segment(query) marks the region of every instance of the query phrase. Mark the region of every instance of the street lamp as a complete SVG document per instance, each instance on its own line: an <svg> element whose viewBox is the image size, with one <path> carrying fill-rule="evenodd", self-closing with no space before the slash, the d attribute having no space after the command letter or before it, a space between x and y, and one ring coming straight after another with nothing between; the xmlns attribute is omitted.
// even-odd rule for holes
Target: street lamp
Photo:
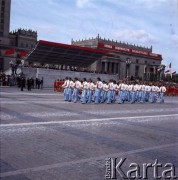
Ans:
<svg viewBox="0 0 178 180"><path fill-rule="evenodd" d="M131 62L130 58L127 58L126 62L126 66L127 78L128 80L129 74L129 67L131 63Z"/></svg>
<svg viewBox="0 0 178 180"><path fill-rule="evenodd" d="M14 75L14 62L12 60L9 62L11 69L12 72L11 75Z"/></svg>

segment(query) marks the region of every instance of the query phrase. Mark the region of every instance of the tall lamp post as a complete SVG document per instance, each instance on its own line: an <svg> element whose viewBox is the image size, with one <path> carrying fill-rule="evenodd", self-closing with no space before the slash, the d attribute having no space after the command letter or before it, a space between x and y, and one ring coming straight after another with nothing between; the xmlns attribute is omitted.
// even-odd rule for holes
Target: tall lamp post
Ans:
<svg viewBox="0 0 178 180"><path fill-rule="evenodd" d="M127 76L126 74L128 80L129 77L129 67L131 63L131 62L130 58L127 58L126 63L126 72Z"/></svg>
<svg viewBox="0 0 178 180"><path fill-rule="evenodd" d="M11 66L11 71L12 71L11 75L14 75L14 62L12 60L9 62L10 68Z"/></svg>

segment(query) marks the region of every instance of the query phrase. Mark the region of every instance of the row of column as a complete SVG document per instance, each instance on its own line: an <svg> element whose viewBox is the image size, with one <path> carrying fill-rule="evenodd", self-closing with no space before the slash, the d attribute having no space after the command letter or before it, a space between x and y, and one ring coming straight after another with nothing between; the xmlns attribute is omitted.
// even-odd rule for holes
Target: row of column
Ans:
<svg viewBox="0 0 178 180"><path fill-rule="evenodd" d="M119 69L120 67L118 62L102 62L102 72L114 74L118 74L120 70Z"/></svg>

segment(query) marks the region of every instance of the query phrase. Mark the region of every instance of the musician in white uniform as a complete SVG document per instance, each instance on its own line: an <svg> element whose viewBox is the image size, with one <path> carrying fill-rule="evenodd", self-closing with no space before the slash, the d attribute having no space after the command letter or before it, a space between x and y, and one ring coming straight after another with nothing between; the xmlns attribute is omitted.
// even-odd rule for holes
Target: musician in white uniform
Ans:
<svg viewBox="0 0 178 180"><path fill-rule="evenodd" d="M94 96L95 105L96 104L100 103L101 90L103 85L100 78L98 76L97 80L96 85Z"/></svg>
<svg viewBox="0 0 178 180"><path fill-rule="evenodd" d="M129 87L128 83L125 83L125 101L129 101L129 89L128 91Z"/></svg>
<svg viewBox="0 0 178 180"><path fill-rule="evenodd" d="M152 84L151 89L151 103L155 103L156 101L156 86L153 85L155 84Z"/></svg>
<svg viewBox="0 0 178 180"><path fill-rule="evenodd" d="M68 101L68 91L69 83L69 79L70 78L66 77L64 82L62 86L63 89L64 87L64 100L67 101Z"/></svg>
<svg viewBox="0 0 178 180"><path fill-rule="evenodd" d="M128 88L128 101L131 102L132 100L133 86L133 84L129 83Z"/></svg>
<svg viewBox="0 0 178 180"><path fill-rule="evenodd" d="M87 78L84 78L82 86L83 90L82 88L82 93L81 100L82 104L86 104L87 100L87 92L89 85L88 87L88 83L86 79Z"/></svg>
<svg viewBox="0 0 178 180"><path fill-rule="evenodd" d="M164 103L164 94L166 91L167 90L165 86L163 86L163 85L159 87L159 91L160 95L159 94L160 99L160 103Z"/></svg>
<svg viewBox="0 0 178 180"><path fill-rule="evenodd" d="M141 87L141 101L139 102L144 103L145 103L145 98L146 92L146 88L145 84L142 84Z"/></svg>
<svg viewBox="0 0 178 180"><path fill-rule="evenodd" d="M74 83L72 79L70 78L69 79L68 93L68 102L71 102L72 100L72 92L74 85Z"/></svg>
<svg viewBox="0 0 178 180"><path fill-rule="evenodd" d="M145 96L145 101L148 102L150 101L151 93L151 87L148 83L145 88L146 93Z"/></svg>
<svg viewBox="0 0 178 180"><path fill-rule="evenodd" d="M107 99L107 104L110 104L112 101L112 93L114 86L113 85L113 81L111 80L109 80L108 86Z"/></svg>
<svg viewBox="0 0 178 180"><path fill-rule="evenodd" d="M118 96L119 94L119 102L117 103L122 104L125 102L125 92L126 88L125 84L121 81L119 85L118 86L119 92Z"/></svg>
<svg viewBox="0 0 178 180"><path fill-rule="evenodd" d="M87 96L88 100L87 98L87 103L91 103L92 99L92 95L95 87L94 88L94 84L90 78L88 81L88 85Z"/></svg>
<svg viewBox="0 0 178 180"><path fill-rule="evenodd" d="M113 80L113 85L112 98L112 99L113 104L116 100L116 93L118 86L115 80Z"/></svg>
<svg viewBox="0 0 178 180"><path fill-rule="evenodd" d="M79 99L79 90L81 86L81 82L77 79L79 78L75 78L74 80L73 93L73 102L76 103Z"/></svg>
<svg viewBox="0 0 178 180"><path fill-rule="evenodd" d="M141 92L142 84L140 82L137 87L137 101L140 102L141 102L142 90Z"/></svg>
<svg viewBox="0 0 178 180"><path fill-rule="evenodd" d="M103 85L103 89L104 93L103 98L104 102L107 101L107 93L109 89L107 88L109 88L108 84L110 84L105 82Z"/></svg>
<svg viewBox="0 0 178 180"><path fill-rule="evenodd" d="M104 88L106 84L106 82L104 81L102 82L103 84L101 91L100 98L100 103L104 103L105 101L105 92Z"/></svg>
<svg viewBox="0 0 178 180"><path fill-rule="evenodd" d="M132 95L131 100L131 104L135 103L137 101L137 97L135 96L137 96L138 84L135 83L132 88Z"/></svg>

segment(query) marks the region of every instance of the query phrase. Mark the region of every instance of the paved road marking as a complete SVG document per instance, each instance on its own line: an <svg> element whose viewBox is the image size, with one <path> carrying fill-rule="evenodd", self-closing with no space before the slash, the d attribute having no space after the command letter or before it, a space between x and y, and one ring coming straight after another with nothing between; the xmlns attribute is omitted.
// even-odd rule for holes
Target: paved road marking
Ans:
<svg viewBox="0 0 178 180"><path fill-rule="evenodd" d="M38 112L40 113L36 112L31 112L25 113L25 115L34 117L43 118L59 117L74 116L78 116L78 114L76 113L61 111L59 112L53 112L55 113L51 112L50 113L46 112ZM2 113L1 116L1 120L5 120L3 121L8 120L19 119L19 117L18 116L6 114Z"/></svg>
<svg viewBox="0 0 178 180"><path fill-rule="evenodd" d="M138 149L125 152L109 154L100 156L87 158L73 161L67 162L58 163L49 165L47 165L36 167L29 168L17 170L16 171L12 171L1 173L0 172L0 177L14 176L17 175L24 174L28 173L33 172L43 171L55 168L61 168L65 166L72 166L78 164L91 162L92 161L105 160L106 158L117 157L134 154L144 152L150 151L158 149L167 148L174 146L178 146L178 143L170 143L172 144L168 144L151 147ZM105 165L104 163L103 166Z"/></svg>
<svg viewBox="0 0 178 180"><path fill-rule="evenodd" d="M72 123L89 122L94 122L107 121L114 120L127 119L127 120L143 118L153 118L170 117L178 117L178 114L168 114L166 115L159 115L145 116L141 116L125 117L120 117L106 118L92 119L78 120L58 121L54 121L42 122L38 122L24 123L20 123L6 124L2 124L1 123L0 128L3 127L10 127L27 126L40 125L55 124L68 123Z"/></svg>
<svg viewBox="0 0 178 180"><path fill-rule="evenodd" d="M27 104L31 103L36 104L34 103L45 104L65 104L70 102L62 101L51 101L37 100L32 101L30 100L26 100L24 101L1 101L1 102L3 105L8 104Z"/></svg>
<svg viewBox="0 0 178 180"><path fill-rule="evenodd" d="M26 92L15 92L17 93L11 92L1 92L1 95L14 95L12 96L16 95L20 95L21 96L26 95L30 95L43 96L50 95L48 96L59 95L61 96L63 94L58 93L40 93L36 92L32 93Z"/></svg>

